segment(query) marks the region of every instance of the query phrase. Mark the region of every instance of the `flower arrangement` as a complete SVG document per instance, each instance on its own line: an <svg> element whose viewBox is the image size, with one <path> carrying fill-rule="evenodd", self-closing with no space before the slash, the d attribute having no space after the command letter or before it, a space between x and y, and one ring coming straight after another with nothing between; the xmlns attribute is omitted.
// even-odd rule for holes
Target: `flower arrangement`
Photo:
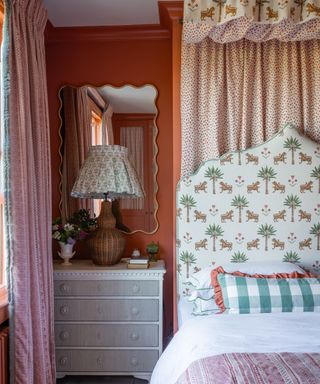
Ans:
<svg viewBox="0 0 320 384"><path fill-rule="evenodd" d="M53 221L52 228L52 235L53 239L57 240L60 242L67 244L73 244L77 241L76 240L80 239L80 228L76 225L68 223L67 223L63 225L61 221L61 218L57 218L57 219Z"/></svg>
<svg viewBox="0 0 320 384"><path fill-rule="evenodd" d="M64 224L62 223L62 219L59 217L53 221L52 226L52 235L53 239L57 240L65 244L75 244L76 240L81 240L85 238L93 231L97 228L97 219L95 216L91 219L89 211L84 209L80 209L79 211L75 212L71 218Z"/></svg>

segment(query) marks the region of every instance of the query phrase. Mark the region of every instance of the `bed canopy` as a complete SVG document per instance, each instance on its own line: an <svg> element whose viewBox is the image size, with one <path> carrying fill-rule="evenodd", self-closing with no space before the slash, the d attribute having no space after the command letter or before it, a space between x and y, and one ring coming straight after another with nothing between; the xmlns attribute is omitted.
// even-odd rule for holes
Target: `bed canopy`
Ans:
<svg viewBox="0 0 320 384"><path fill-rule="evenodd" d="M185 0L184 5L184 17L183 40L189 43L201 42L204 38L209 37L214 41L220 43L234 42L243 38L257 42L261 42L276 39L282 41L300 41L320 38L320 0L263 0Z"/></svg>
<svg viewBox="0 0 320 384"><path fill-rule="evenodd" d="M320 88L320 0L185 0L181 66L181 115L182 137L181 177L191 175L204 162L231 151L242 150L257 145L270 138L283 126L288 123L294 124L312 139L318 142L320 137L320 98L317 96Z"/></svg>

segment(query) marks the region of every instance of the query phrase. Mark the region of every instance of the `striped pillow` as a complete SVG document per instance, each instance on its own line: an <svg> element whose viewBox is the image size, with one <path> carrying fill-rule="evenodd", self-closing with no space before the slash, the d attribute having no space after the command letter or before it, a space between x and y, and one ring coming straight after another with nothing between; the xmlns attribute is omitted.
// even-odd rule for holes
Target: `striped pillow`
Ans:
<svg viewBox="0 0 320 384"><path fill-rule="evenodd" d="M244 277L225 274L218 274L217 279L221 288L224 306L228 313L237 314L260 313L283 312L320 312L320 278L295 278L291 279L281 278L262 278Z"/></svg>

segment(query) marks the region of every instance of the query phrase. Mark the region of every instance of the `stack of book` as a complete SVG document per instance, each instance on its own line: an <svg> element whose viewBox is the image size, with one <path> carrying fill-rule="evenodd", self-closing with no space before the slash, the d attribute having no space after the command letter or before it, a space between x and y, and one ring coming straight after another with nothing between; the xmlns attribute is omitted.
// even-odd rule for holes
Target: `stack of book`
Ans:
<svg viewBox="0 0 320 384"><path fill-rule="evenodd" d="M127 267L131 269L145 269L149 267L149 258L147 257L136 257L128 260L128 262Z"/></svg>

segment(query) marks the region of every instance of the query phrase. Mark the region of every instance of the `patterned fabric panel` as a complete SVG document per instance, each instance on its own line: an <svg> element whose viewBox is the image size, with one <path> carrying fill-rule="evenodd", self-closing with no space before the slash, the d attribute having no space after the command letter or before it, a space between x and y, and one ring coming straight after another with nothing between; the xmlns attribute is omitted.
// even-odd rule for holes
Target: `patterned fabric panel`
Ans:
<svg viewBox="0 0 320 384"><path fill-rule="evenodd" d="M178 380L176 384L209 384L213 383L218 384L241 384L248 383L283 384L315 384L319 383L320 371L320 353L314 353L310 354L304 353L230 353L207 357L194 362L191 364Z"/></svg>
<svg viewBox="0 0 320 384"><path fill-rule="evenodd" d="M225 274L219 274L217 278L222 290L224 305L228 313L237 314L260 313L283 312L320 312L320 279L313 278L285 279L252 278L236 276Z"/></svg>
<svg viewBox="0 0 320 384"><path fill-rule="evenodd" d="M294 0L254 0L223 0L219 1L205 0L185 0L184 5L184 14L183 39L189 43L196 43L202 40L208 36L215 41L221 43L226 43L244 38L256 41L264 41L273 39L277 39L285 41L295 41L319 38L320 12L320 0L305 0L301 2Z"/></svg>
<svg viewBox="0 0 320 384"><path fill-rule="evenodd" d="M222 265L227 262L242 263L248 261L287 261L296 263L316 274L320 272L320 146L302 134L291 125L287 125L273 138L259 146L239 152L227 153L220 158L205 162L194 175L183 178L178 185L177 196L177 254L178 292L184 296L189 296L195 288L192 284L192 274L205 268Z"/></svg>
<svg viewBox="0 0 320 384"><path fill-rule="evenodd" d="M263 142L272 137L281 127L290 122L303 129L307 136L320 142L320 97L315 97L320 87L320 39L286 44L275 40L259 44L245 39L225 45L206 39L198 44L190 44L182 43L181 100L182 143L181 166L182 177L193 174L204 161L216 158L224 153L252 147Z"/></svg>
<svg viewBox="0 0 320 384"><path fill-rule="evenodd" d="M257 22L277 23L282 20L289 19L298 23L311 19L320 17L320 0L311 0L300 3L293 0L281 0L277 1L271 0L265 0L263 4L256 0L235 0L231 1L225 0L215 3L210 0L185 0L184 5L184 22L190 21L199 24L205 24L213 25L244 16Z"/></svg>

